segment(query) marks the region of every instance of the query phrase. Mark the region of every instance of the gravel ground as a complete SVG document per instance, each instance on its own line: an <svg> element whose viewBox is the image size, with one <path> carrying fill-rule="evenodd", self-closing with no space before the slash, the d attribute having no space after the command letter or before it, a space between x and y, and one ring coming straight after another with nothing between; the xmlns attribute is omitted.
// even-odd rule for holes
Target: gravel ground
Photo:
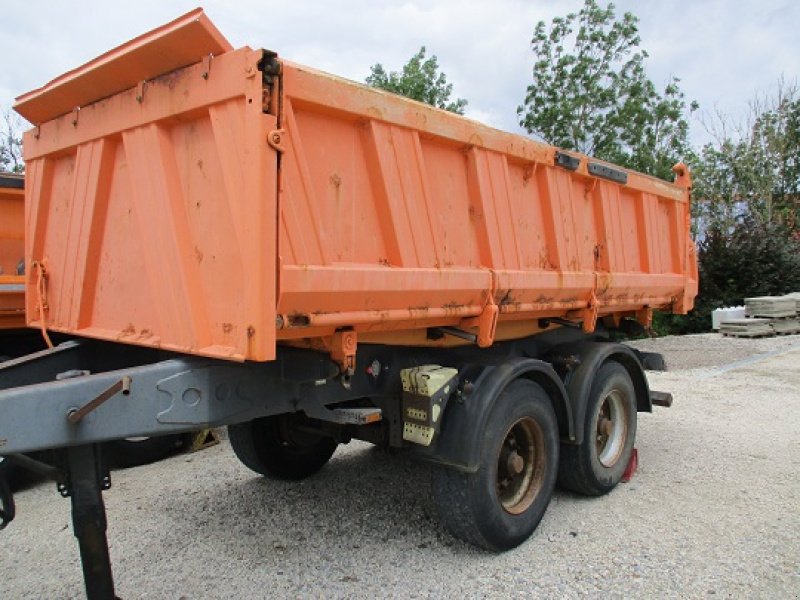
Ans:
<svg viewBox="0 0 800 600"><path fill-rule="evenodd" d="M671 371L717 367L773 352L779 352L798 345L800 339L797 335L781 336L770 338L741 338L727 337L712 333L683 336L670 336L634 341L629 344L642 350L662 353L666 358L668 369Z"/></svg>
<svg viewBox="0 0 800 600"><path fill-rule="evenodd" d="M674 407L640 416L638 440L640 467L634 479L603 498L588 499L558 490L537 532L518 549L494 556L453 540L435 521L427 467L354 443L339 449L331 463L316 476L299 483L273 483L258 478L237 462L226 442L205 451L113 474L114 488L105 494L110 523L109 535L118 593L123 598L334 597L338 598L633 597L731 597L796 598L800 589L800 479L800 336L742 341L708 335L637 342L638 346L665 352L674 372L650 374L652 388L674 392ZM60 499L51 485L42 483L17 494L18 518L0 537L0 598L71 598L83 595L81 572L70 524L69 501Z"/></svg>

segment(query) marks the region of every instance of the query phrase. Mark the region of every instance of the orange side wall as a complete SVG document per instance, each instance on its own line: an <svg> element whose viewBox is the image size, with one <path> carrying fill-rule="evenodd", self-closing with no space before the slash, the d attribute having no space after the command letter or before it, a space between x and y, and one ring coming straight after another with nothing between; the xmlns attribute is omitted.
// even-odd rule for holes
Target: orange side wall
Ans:
<svg viewBox="0 0 800 600"><path fill-rule="evenodd" d="M464 118L284 61L282 123L287 133L281 168L279 251L281 259L278 311L286 325L278 335L279 339L329 334L337 327L354 327L365 340L393 343L427 343L424 329L400 335L395 331L441 324L467 327L492 304L499 306L499 337L517 337L534 331L538 317L565 316L592 324L594 316L636 313L654 307L681 312L691 308L697 281L694 247L689 235L689 179L684 174L678 186L631 172L626 186L588 175L585 156L576 173L554 165L556 148L495 130Z"/></svg>

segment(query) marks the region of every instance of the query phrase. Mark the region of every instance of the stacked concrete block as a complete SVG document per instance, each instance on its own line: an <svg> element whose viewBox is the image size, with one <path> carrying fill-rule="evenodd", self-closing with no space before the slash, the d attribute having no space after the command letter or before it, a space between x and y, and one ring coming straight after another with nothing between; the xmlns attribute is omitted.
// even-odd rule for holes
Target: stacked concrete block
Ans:
<svg viewBox="0 0 800 600"><path fill-rule="evenodd" d="M793 318L773 319L770 324L776 335L787 335L800 333L800 318L794 317Z"/></svg>
<svg viewBox="0 0 800 600"><path fill-rule="evenodd" d="M800 333L800 291L783 296L775 297L770 296L745 298L745 313L748 318L730 318L724 317L720 323L719 330L722 335L736 337L769 337L775 335L786 335ZM731 309L719 309L725 311Z"/></svg>
<svg viewBox="0 0 800 600"><path fill-rule="evenodd" d="M795 299L787 296L775 297L766 297L745 298L746 314L753 317L777 318L782 317L794 317L797 313L797 303Z"/></svg>
<svg viewBox="0 0 800 600"><path fill-rule="evenodd" d="M771 337L775 332L771 325L771 320L764 318L745 318L743 319L733 319L729 321L725 321L720 324L720 333L725 336L738 337Z"/></svg>
<svg viewBox="0 0 800 600"><path fill-rule="evenodd" d="M798 315L800 315L800 292L794 292L784 296L784 298L790 298L795 300L796 304L796 310Z"/></svg>

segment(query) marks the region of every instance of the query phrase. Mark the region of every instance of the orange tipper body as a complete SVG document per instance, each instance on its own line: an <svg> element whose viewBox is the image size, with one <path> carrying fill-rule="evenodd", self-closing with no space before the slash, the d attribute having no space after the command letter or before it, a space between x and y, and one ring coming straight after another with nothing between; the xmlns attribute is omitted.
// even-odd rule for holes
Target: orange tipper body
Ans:
<svg viewBox="0 0 800 600"><path fill-rule="evenodd" d="M25 326L24 284L26 278L19 273L24 257L24 179L22 175L0 173L0 329L19 328Z"/></svg>
<svg viewBox="0 0 800 600"><path fill-rule="evenodd" d="M598 319L627 316L648 323L653 308L681 313L691 308L697 288L696 258L689 232L689 174L678 165L675 185L488 127L462 117L285 61L263 50L233 49L199 9L120 47L18 99L15 109L37 126L25 135L27 304L29 325L41 326L35 305L44 301L46 328L62 332L227 359L264 361L275 358L277 343L303 344L350 356L356 341L411 345L469 343L455 338L428 340L429 327L450 326L474 334L479 345L537 333L541 318L560 316L593 331Z"/></svg>

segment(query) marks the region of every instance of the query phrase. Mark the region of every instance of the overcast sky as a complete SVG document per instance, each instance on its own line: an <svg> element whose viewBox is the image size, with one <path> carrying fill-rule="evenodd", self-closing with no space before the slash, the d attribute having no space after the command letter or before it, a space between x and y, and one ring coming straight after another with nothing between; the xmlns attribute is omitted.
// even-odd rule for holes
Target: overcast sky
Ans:
<svg viewBox="0 0 800 600"><path fill-rule="evenodd" d="M362 82L377 61L396 71L424 44L439 60L440 66L454 86L455 95L468 99L467 115L502 129L519 132L515 110L524 98L533 61L529 42L537 21L580 9L582 0L436 0L315 2L308 0L206 0L206 12L235 47L247 45L275 50L283 57ZM639 16L642 46L651 55L646 65L651 78L661 86L671 74L679 77L687 98L699 101L702 114L715 108L741 117L755 92L773 90L780 75L794 82L800 73L800 2L789 0L661 0L650 2L618 0L617 12L631 11ZM135 2L26 0L5 3L0 24L0 107L8 108L17 96L127 40L197 7L197 0L139 0ZM691 127L695 143L708 138L696 120Z"/></svg>

